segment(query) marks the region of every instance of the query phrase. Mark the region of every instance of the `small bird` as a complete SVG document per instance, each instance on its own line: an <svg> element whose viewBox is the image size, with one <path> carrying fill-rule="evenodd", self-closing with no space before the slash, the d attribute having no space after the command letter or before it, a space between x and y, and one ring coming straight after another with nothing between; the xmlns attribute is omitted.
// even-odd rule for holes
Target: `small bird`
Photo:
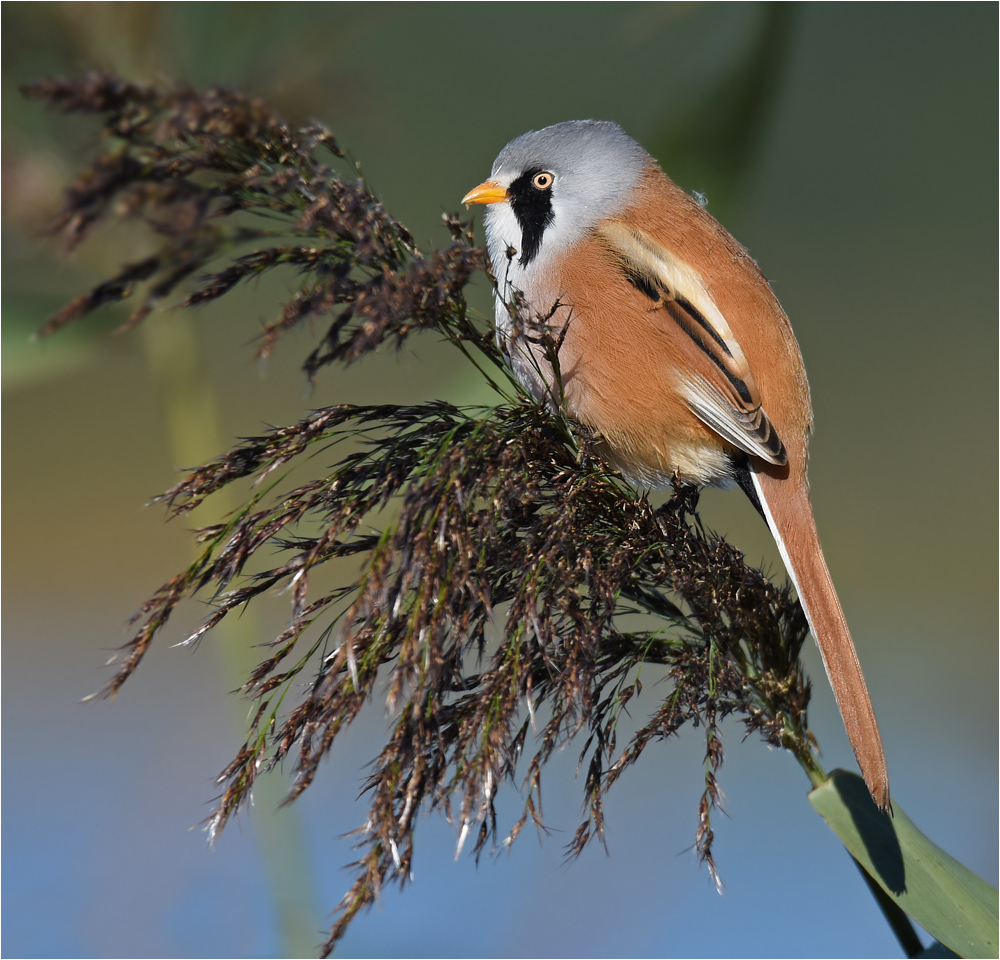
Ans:
<svg viewBox="0 0 1000 960"><path fill-rule="evenodd" d="M622 474L640 488L673 483L739 485L765 519L775 539L818 646L861 771L877 807L887 811L890 801L888 775L880 733L860 664L821 549L808 492L807 447L812 420L809 390L800 350L787 317L753 258L712 216L667 177L653 158L615 123L587 120L560 123L514 138L497 156L490 178L465 195L463 204L484 204L487 244L497 282L496 321L517 378L537 400L564 405L570 416L593 430L599 449ZM551 346L529 332L532 323L557 332L556 371Z"/></svg>

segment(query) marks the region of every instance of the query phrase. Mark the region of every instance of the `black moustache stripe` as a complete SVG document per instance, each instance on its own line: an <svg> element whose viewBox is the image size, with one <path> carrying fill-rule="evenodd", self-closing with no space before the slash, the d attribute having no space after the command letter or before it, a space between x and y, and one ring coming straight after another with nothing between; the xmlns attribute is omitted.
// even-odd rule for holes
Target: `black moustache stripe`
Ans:
<svg viewBox="0 0 1000 960"><path fill-rule="evenodd" d="M522 239L519 261L524 267L537 256L545 230L554 220L551 197L552 189L540 190L532 184L532 180L538 173L542 172L542 168L534 168L526 171L512 183L508 189L508 201L521 229Z"/></svg>

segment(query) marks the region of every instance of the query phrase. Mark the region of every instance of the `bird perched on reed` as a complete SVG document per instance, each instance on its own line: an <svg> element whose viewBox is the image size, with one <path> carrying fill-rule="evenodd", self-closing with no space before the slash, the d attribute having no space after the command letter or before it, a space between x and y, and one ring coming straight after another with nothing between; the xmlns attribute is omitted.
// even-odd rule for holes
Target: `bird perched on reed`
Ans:
<svg viewBox="0 0 1000 960"><path fill-rule="evenodd" d="M643 148L613 123L588 120L561 123L515 138L497 156L490 178L463 197L466 204L486 204L486 239L497 283L496 319L516 375L534 397L564 406L569 415L592 429L606 458L637 486L738 483L764 517L776 541L817 643L861 771L878 807L889 809L889 782L880 733L856 652L821 550L808 492L807 448L813 413L801 354L787 317L760 270L744 248L698 203L677 187ZM533 323L558 331L558 377L551 357L526 330Z"/></svg>

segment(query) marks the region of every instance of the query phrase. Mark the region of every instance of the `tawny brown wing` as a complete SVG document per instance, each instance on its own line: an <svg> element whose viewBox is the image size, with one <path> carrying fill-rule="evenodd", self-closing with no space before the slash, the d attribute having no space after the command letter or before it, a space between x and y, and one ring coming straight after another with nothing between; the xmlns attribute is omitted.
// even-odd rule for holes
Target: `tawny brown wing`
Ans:
<svg viewBox="0 0 1000 960"><path fill-rule="evenodd" d="M597 233L632 284L660 308L667 319L681 331L703 361L694 363L681 377L681 388L690 409L701 421L738 449L776 465L787 462L784 446L762 407L758 390L742 350L724 317L712 299L698 273L651 237L636 228L607 220L599 228Z"/></svg>

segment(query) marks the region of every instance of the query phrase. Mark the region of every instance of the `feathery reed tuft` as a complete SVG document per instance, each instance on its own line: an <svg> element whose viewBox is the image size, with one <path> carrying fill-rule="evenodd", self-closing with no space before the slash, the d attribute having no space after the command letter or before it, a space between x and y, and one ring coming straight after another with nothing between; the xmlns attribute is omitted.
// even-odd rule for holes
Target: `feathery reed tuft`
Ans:
<svg viewBox="0 0 1000 960"><path fill-rule="evenodd" d="M704 790L698 809L696 847L716 882L711 816L721 797L716 777L723 758L720 724L729 714L815 770L806 711L810 690L797 657L808 629L798 603L699 522L696 491L679 488L659 510L600 461L586 432L563 415L518 393L491 325L467 311L463 288L488 260L458 217L445 217L449 238L442 250L425 253L379 203L331 134L317 123L293 129L262 103L233 91L142 87L96 72L74 81L46 80L25 90L62 110L102 115L105 149L69 189L55 228L72 250L104 219L127 218L145 222L160 239L156 253L126 266L52 316L40 332L47 335L109 303L130 299L136 304L124 326L134 326L171 295L185 308L219 299L240 283L278 267L292 267L301 277L299 288L260 335L258 351L265 356L284 333L309 318L321 318L326 331L303 364L309 378L328 364L357 362L385 343L401 344L413 331L434 330L456 346L498 390L498 406L483 410L440 403L327 407L243 443L192 473L160 497L170 515L183 514L237 480L252 481L249 496L221 523L197 531L202 550L196 562L163 585L136 613L135 630L104 693L116 694L179 603L200 593L210 596L214 611L188 639L193 642L233 612L281 589L290 599L290 620L241 689L257 706L243 746L219 778L224 790L208 823L214 836L247 799L256 777L284 760L295 766L293 800L309 787L331 746L371 699L383 700L390 718L388 738L363 783L370 809L357 834L355 876L322 952L329 953L354 916L389 882L405 883L411 872L414 827L421 811L438 809L458 824L459 850L469 837L475 855L507 848L529 822L542 830L541 772L554 751L579 737L585 814L567 849L572 857L604 834L604 796L652 742L669 738L689 723L704 731ZM543 318L520 315L515 326L537 337L557 366L560 339ZM523 810L512 824L500 825L494 801L506 781L521 791ZM330 587L327 564L345 557L362 572ZM621 716L643 702L647 719L617 742ZM652 697L643 668L670 679Z"/></svg>

